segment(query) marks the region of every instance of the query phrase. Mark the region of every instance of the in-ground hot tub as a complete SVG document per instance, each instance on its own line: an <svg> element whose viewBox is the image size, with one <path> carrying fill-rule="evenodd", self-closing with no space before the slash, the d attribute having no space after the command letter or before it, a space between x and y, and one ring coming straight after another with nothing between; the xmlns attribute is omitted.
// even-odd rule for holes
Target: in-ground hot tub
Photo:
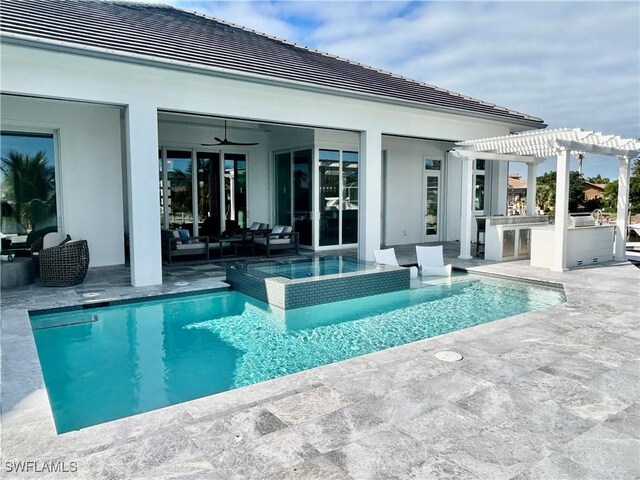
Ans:
<svg viewBox="0 0 640 480"><path fill-rule="evenodd" d="M374 265L349 257L332 256L290 261L236 262L228 264L226 270L227 281L236 290L282 309L291 309L404 290L410 288L410 271L406 268L383 265Z"/></svg>

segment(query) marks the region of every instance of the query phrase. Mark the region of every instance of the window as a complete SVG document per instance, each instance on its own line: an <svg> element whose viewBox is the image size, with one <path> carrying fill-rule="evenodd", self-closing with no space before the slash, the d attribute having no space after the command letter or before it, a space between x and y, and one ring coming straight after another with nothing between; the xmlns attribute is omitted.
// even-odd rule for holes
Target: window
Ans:
<svg viewBox="0 0 640 480"><path fill-rule="evenodd" d="M479 213L483 213L485 204L485 160L481 159L476 159L474 166L474 210Z"/></svg>
<svg viewBox="0 0 640 480"><path fill-rule="evenodd" d="M28 133L2 131L1 136L1 171L0 175L1 187L1 233L22 235L35 231L58 226L55 171L54 140L53 134Z"/></svg>

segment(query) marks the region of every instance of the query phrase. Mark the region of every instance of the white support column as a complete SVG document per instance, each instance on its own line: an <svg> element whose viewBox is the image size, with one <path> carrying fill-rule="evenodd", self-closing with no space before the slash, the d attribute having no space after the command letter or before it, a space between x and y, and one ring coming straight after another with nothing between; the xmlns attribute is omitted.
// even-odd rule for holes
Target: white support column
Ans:
<svg viewBox="0 0 640 480"><path fill-rule="evenodd" d="M473 205L473 164L474 158L462 158L462 165L461 192L461 220L460 243L460 253L458 258L467 260L472 259L471 252L472 213Z"/></svg>
<svg viewBox="0 0 640 480"><path fill-rule="evenodd" d="M618 186L617 211L615 238L614 259L621 261L627 260L626 253L627 220L629 205L630 168L631 164L629 157L623 156L618 157L619 161Z"/></svg>
<svg viewBox="0 0 640 480"><path fill-rule="evenodd" d="M162 270L159 216L160 210L158 184L158 143L157 110L156 106L134 102L128 106L126 112L127 171L128 182L127 186L129 203L128 204L131 282L133 286L142 286L162 284Z"/></svg>
<svg viewBox="0 0 640 480"><path fill-rule="evenodd" d="M554 244L553 252L554 256L552 262L551 271L562 272L567 270L567 237L568 215L569 181L570 150L565 149L561 149L557 155L557 173L556 188L555 211Z"/></svg>
<svg viewBox="0 0 640 480"><path fill-rule="evenodd" d="M537 164L533 163L527 164L528 169L527 176L527 193L526 200L527 204L526 209L526 215L536 215L536 191L537 187L536 182L537 168Z"/></svg>
<svg viewBox="0 0 640 480"><path fill-rule="evenodd" d="M382 154L381 131L367 130L360 133L359 164L359 179L358 254L359 260L373 261L373 250L379 249L381 244L381 204L382 193L381 189L382 163Z"/></svg>

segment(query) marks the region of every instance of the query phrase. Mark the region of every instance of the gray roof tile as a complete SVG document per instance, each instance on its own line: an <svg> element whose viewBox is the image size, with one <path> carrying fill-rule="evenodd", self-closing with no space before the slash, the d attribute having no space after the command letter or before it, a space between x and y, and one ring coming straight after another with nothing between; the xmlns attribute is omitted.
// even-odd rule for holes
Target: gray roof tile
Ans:
<svg viewBox="0 0 640 480"><path fill-rule="evenodd" d="M84 0L3 0L0 4L0 29L3 34L17 34L35 39L63 42L74 45L96 47L159 59L177 61L326 87L420 104L488 115L507 121L524 122L544 127L541 119L475 99L289 42L193 12L184 11L170 6Z"/></svg>

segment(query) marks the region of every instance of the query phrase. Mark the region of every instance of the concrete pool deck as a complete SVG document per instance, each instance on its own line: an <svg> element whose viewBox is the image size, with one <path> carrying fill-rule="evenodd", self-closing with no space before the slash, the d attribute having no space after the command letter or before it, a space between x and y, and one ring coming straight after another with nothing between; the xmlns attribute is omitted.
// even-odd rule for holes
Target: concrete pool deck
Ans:
<svg viewBox="0 0 640 480"><path fill-rule="evenodd" d="M2 478L191 478L198 479L257 478L344 479L351 478L560 479L631 479L640 476L640 270L629 263L608 263L558 274L529 267L526 261L492 264L478 260L463 262L451 257L453 265L481 272L562 283L567 296L567 303L332 364L277 379L61 435L56 435L28 317L27 310L72 305L88 301L81 294L98 291L97 300L150 296L221 287L220 269L208 265L178 268L167 273L164 286L140 288L128 287L128 270L119 266L91 270L88 279L79 287L60 289L36 287L2 291ZM435 359L435 352L451 349L465 356L461 362L448 363ZM400 262L412 263L412 246L396 247ZM19 462L29 462L31 472L17 473ZM187 280L188 286L174 285Z"/></svg>

